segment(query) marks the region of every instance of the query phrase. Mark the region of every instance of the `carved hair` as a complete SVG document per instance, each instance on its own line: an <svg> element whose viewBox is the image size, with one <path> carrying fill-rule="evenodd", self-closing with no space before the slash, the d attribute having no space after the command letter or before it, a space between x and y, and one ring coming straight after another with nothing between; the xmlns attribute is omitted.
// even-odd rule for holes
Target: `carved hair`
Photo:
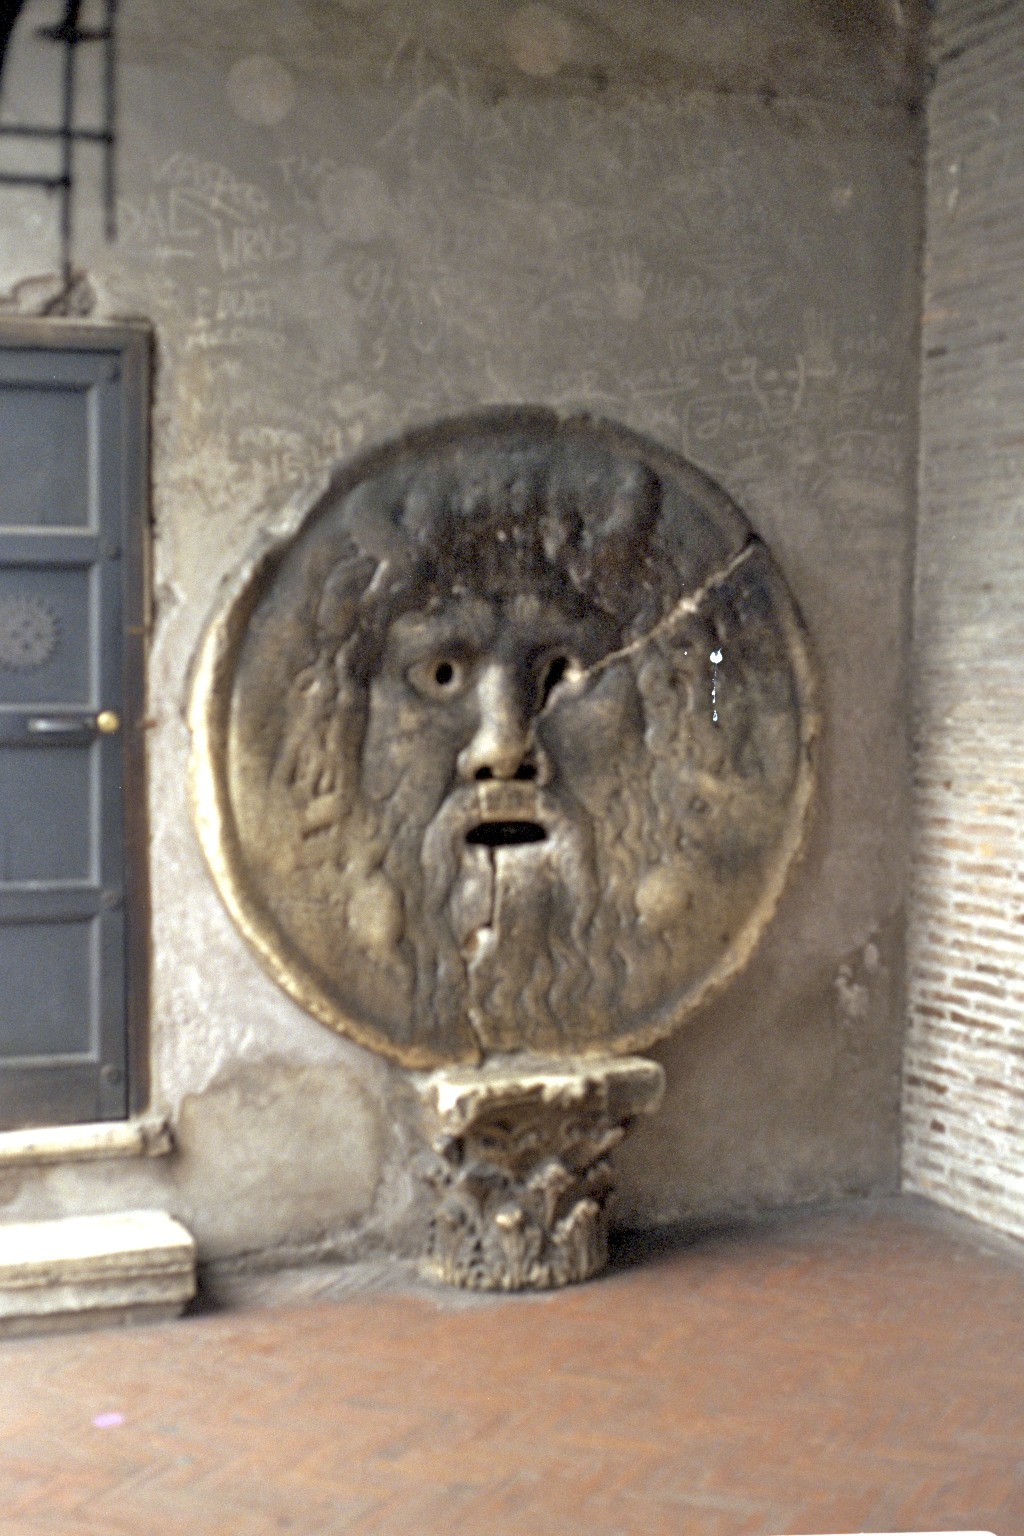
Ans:
<svg viewBox="0 0 1024 1536"><path fill-rule="evenodd" d="M389 626L404 612L433 610L464 594L499 600L527 590L573 616L596 611L606 617L611 645L637 637L654 625L679 594L677 571L655 546L662 488L653 472L638 460L616 465L614 473L589 472L566 457L552 465L511 453L461 465L459 474L433 469L413 473L395 497L382 498L380 486L370 483L351 493L346 506L350 545L325 578L312 625L316 652L344 647L351 674L365 683L379 658Z"/></svg>
<svg viewBox="0 0 1024 1536"><path fill-rule="evenodd" d="M208 642L197 705L214 777L197 781L209 801L210 859L259 947L290 991L331 1025L414 1066L469 1058L479 1050L632 1048L657 1038L745 959L779 896L783 875L799 844L810 792L815 718L803 627L771 559L727 496L694 468L618 425L524 409L437 423L345 467L300 527L268 550ZM514 663L523 706L534 709L536 787L485 785L469 775L465 739L490 722L490 678ZM434 710L423 677L442 682L442 664L419 653L475 633L493 638L493 653L466 667L448 710ZM547 636L573 636L560 684L545 691ZM515 841L518 815L534 819L527 851L495 852L489 822Z"/></svg>

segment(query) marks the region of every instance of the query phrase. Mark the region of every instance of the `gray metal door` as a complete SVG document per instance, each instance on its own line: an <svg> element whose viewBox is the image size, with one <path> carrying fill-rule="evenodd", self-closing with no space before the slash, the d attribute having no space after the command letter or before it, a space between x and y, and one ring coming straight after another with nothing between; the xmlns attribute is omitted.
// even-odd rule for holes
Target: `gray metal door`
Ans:
<svg viewBox="0 0 1024 1536"><path fill-rule="evenodd" d="M137 955L146 947L134 903L141 906L141 748L139 744L143 610L142 513L145 337L135 330L42 323L0 326L0 1128L118 1118L129 1112L129 1036L143 1000L128 993L145 985Z"/></svg>

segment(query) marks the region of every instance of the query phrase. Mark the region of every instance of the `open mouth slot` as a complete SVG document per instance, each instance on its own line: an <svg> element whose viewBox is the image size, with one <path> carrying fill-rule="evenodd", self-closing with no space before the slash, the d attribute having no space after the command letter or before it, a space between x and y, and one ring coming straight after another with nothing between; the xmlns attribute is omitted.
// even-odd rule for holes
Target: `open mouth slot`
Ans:
<svg viewBox="0 0 1024 1536"><path fill-rule="evenodd" d="M471 829L467 835L467 842L474 845L480 845L493 848L506 848L541 842L546 839L547 834L544 828L536 822L521 820L507 820L483 823Z"/></svg>

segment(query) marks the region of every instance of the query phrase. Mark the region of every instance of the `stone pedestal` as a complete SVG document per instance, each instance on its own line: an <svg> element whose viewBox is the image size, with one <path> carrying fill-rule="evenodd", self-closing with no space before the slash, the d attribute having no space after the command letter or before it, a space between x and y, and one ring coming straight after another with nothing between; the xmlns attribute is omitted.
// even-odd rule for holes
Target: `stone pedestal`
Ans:
<svg viewBox="0 0 1024 1536"><path fill-rule="evenodd" d="M586 1279L601 1269L607 1260L607 1203L614 1184L609 1157L637 1116L655 1110L663 1094L665 1073L659 1064L637 1057L546 1059L518 1055L493 1058L479 1068L447 1068L413 1078L422 1103L430 1150L420 1155L418 1173L432 1203L423 1272L448 1283L482 1291L556 1288Z"/></svg>

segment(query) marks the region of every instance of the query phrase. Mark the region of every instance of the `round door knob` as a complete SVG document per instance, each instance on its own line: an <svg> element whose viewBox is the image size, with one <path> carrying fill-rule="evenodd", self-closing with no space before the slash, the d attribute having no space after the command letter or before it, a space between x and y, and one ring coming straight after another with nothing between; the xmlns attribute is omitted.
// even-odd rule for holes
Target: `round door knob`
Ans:
<svg viewBox="0 0 1024 1536"><path fill-rule="evenodd" d="M96 727L100 734L109 735L116 733L120 728L120 716L113 710L101 710L96 717Z"/></svg>

